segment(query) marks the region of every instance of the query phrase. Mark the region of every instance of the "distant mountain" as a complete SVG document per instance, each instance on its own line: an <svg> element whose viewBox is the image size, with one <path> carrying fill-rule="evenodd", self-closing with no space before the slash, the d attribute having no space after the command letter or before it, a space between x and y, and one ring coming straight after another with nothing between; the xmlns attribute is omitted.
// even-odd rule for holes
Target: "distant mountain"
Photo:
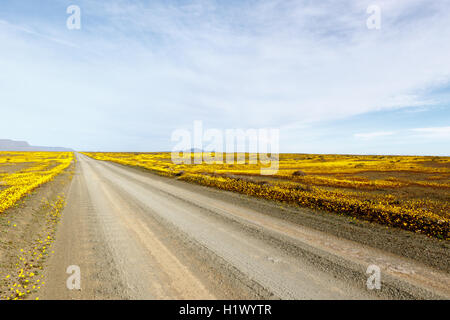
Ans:
<svg viewBox="0 0 450 320"><path fill-rule="evenodd" d="M207 152L211 152L212 151L207 151L199 148L190 148L192 149L180 150L174 150L170 152L176 152L193 153Z"/></svg>
<svg viewBox="0 0 450 320"><path fill-rule="evenodd" d="M198 153L203 152L207 152L199 148L192 148L187 150L184 152Z"/></svg>
<svg viewBox="0 0 450 320"><path fill-rule="evenodd" d="M17 141L6 139L0 139L0 151L51 151L68 152L75 151L69 148L57 147L35 146L30 145L28 142L22 141Z"/></svg>

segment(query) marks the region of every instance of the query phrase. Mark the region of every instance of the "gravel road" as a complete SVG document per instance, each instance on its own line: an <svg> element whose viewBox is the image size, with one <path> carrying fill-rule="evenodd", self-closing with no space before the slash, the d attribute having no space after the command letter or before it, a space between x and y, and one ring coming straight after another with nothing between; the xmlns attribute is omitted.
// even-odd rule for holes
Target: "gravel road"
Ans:
<svg viewBox="0 0 450 320"><path fill-rule="evenodd" d="M413 259L328 233L326 229L312 228L264 212L257 207L251 208L237 197L228 197L225 192L215 191L118 165L99 161L77 154L77 168L67 199L67 204L53 247L54 253L47 262L45 270L46 285L40 294L40 299L421 299L450 297L450 278L448 272ZM68 290L66 268L71 265L78 265L81 271L81 290ZM381 290L368 290L366 269L370 265L377 265L381 271Z"/></svg>

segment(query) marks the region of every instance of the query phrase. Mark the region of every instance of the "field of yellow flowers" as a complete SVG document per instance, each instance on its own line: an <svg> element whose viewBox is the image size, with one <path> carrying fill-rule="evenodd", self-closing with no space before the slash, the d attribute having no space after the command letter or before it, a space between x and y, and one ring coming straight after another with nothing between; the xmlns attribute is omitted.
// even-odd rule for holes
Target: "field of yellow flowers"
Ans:
<svg viewBox="0 0 450 320"><path fill-rule="evenodd" d="M278 173L269 177L260 175L261 164L249 164L249 154L244 154L246 160L242 163L224 163L204 162L200 164L173 164L170 153L84 153L98 160L110 161L125 165L144 168L161 175L244 194L310 208L328 211L432 236L441 239L450 240L450 157L325 155L295 154L280 154Z"/></svg>
<svg viewBox="0 0 450 320"><path fill-rule="evenodd" d="M50 181L70 165L73 159L73 153L67 152L0 152L0 214L9 208L13 206L22 198L41 185Z"/></svg>
<svg viewBox="0 0 450 320"><path fill-rule="evenodd" d="M3 283L0 287L0 300L22 300L27 298L32 294L37 294L41 288L45 284L44 277L41 273L43 269L45 259L50 253L51 246L55 239L56 227L60 219L62 210L64 209L65 203L64 194L60 194L53 202L49 202L47 199L43 199L41 208L45 213L45 228L33 240L28 249L20 249L18 256L18 260L15 264L13 272L5 274L0 273L2 276L0 279ZM40 299L36 295L36 300Z"/></svg>

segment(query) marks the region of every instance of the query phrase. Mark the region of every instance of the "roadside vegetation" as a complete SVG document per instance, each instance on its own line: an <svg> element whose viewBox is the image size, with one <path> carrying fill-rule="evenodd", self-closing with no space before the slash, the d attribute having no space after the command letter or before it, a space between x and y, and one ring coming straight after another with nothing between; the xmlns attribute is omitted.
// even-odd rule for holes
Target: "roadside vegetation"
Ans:
<svg viewBox="0 0 450 320"><path fill-rule="evenodd" d="M62 190L66 190L73 175L73 153L67 152L0 152L0 300L21 300L31 298L38 299L38 292L45 284L43 272L44 263L51 251L50 247L55 238L56 227L65 204L65 194Z"/></svg>
<svg viewBox="0 0 450 320"><path fill-rule="evenodd" d="M37 234L26 243L25 249L21 248L17 254L15 261L7 270L0 270L1 279L0 280L0 300L22 300L30 297L30 295L35 295L35 299L39 300L38 291L45 285L44 276L42 273L46 259L51 252L51 246L55 239L56 227L61 217L61 213L65 206L65 196L62 192L51 203L43 197L39 212L42 216L42 227Z"/></svg>
<svg viewBox="0 0 450 320"><path fill-rule="evenodd" d="M67 152L0 152L0 214L9 208L13 206L22 198L41 185L50 181L70 165L73 159L73 153Z"/></svg>
<svg viewBox="0 0 450 320"><path fill-rule="evenodd" d="M97 160L110 161L125 165L144 168L161 175L257 197L335 213L424 234L444 240L450 240L450 157L325 155L298 154L281 154L278 173L270 176L260 175L262 164L249 164L249 154L245 155L245 162L239 164L204 162L200 164L173 164L170 153L84 153ZM211 157L215 154L207 153Z"/></svg>

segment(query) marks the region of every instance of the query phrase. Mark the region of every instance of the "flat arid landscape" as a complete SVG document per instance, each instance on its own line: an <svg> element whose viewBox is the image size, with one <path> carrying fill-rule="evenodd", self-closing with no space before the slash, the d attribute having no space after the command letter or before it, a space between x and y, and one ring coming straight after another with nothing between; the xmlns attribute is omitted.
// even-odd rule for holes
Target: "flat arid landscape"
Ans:
<svg viewBox="0 0 450 320"><path fill-rule="evenodd" d="M444 299L450 298L449 253L449 197L450 161L448 157L353 156L294 154L280 154L279 173L272 176L260 175L261 163L248 164L250 154L241 164L173 164L170 153L81 153L59 152L0 152L1 200L0 290L2 299ZM82 290L68 290L66 269L72 265L79 267L82 273ZM371 265L379 266L382 276L380 290L368 290L366 269Z"/></svg>

